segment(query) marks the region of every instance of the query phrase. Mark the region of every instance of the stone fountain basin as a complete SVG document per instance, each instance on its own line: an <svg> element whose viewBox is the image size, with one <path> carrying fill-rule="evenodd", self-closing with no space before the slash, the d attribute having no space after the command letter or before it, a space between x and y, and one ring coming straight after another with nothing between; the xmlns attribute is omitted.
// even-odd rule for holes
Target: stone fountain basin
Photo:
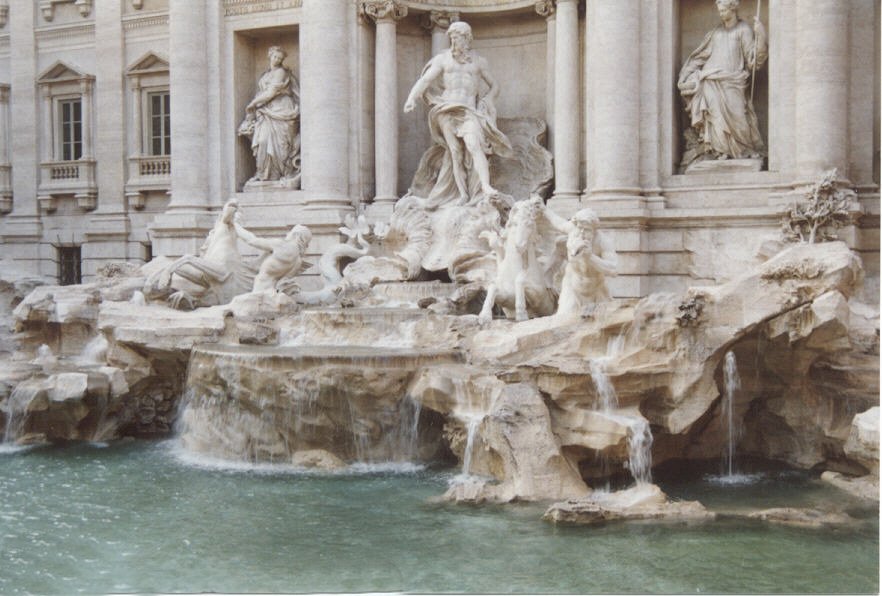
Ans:
<svg viewBox="0 0 882 596"><path fill-rule="evenodd" d="M302 451L323 450L345 461L408 461L432 459L444 449L441 433L443 424L409 398L408 390L414 377L425 367L460 362L459 352L444 350L423 350L353 346L308 346L286 347L224 345L202 345L195 348L191 355L183 413L181 437L185 447L193 451L222 458L267 461L294 461Z"/></svg>

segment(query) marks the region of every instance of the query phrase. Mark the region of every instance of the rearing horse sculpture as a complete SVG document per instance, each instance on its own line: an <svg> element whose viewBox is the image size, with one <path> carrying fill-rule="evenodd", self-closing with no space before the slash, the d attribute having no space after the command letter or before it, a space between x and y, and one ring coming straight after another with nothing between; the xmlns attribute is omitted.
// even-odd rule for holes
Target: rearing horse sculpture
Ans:
<svg viewBox="0 0 882 596"><path fill-rule="evenodd" d="M555 279L564 258L560 242L564 238L550 226L545 217L543 199L534 195L530 200L518 202L512 207L507 224L500 236L490 232L482 232L482 237L487 238L496 255L497 268L494 282L489 285L479 320L482 324L491 321L493 305L501 306L507 317L522 321L531 317L552 315L555 311L559 281Z"/></svg>

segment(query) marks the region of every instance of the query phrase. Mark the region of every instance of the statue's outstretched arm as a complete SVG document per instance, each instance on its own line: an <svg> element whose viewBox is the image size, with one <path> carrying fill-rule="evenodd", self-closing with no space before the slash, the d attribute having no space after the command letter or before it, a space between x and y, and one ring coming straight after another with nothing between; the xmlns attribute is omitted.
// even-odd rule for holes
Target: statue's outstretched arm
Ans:
<svg viewBox="0 0 882 596"><path fill-rule="evenodd" d="M238 237L246 243L255 248L268 252L272 252L274 248L274 241L260 238L236 222L235 229Z"/></svg>
<svg viewBox="0 0 882 596"><path fill-rule="evenodd" d="M442 72L440 61L442 54L432 59L428 64L420 77L414 85L411 90L406 101L404 108L405 113L411 112L415 108L416 100L423 95L430 85Z"/></svg>

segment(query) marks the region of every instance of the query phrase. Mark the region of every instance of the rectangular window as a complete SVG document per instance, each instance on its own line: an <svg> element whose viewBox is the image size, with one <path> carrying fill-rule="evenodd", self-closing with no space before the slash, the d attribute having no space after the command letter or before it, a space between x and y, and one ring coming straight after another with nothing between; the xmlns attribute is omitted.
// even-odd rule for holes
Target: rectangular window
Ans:
<svg viewBox="0 0 882 596"><path fill-rule="evenodd" d="M150 155L158 156L161 155L170 155L171 148L170 127L170 95L168 91L161 91L159 92L153 92L148 94L148 103L150 111L149 118L149 145Z"/></svg>
<svg viewBox="0 0 882 596"><path fill-rule="evenodd" d="M83 135L82 126L82 99L78 99L63 100L58 103L60 119L61 160L66 161L79 160L82 156L82 139Z"/></svg>
<svg viewBox="0 0 882 596"><path fill-rule="evenodd" d="M58 276L60 285L71 285L80 284L82 279L82 274L81 247L75 246L73 247L58 247L58 254L59 272Z"/></svg>

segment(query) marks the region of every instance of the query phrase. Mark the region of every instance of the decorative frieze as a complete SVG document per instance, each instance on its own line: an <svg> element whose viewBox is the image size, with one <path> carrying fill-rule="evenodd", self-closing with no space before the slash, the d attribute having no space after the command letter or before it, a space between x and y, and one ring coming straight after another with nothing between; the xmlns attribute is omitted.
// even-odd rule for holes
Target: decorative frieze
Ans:
<svg viewBox="0 0 882 596"><path fill-rule="evenodd" d="M224 0L224 13L226 17L244 15L255 13L286 9L299 8L302 6L302 0Z"/></svg>
<svg viewBox="0 0 882 596"><path fill-rule="evenodd" d="M408 13L408 9L396 0L360 0L359 5L359 13L362 18L368 18L374 22L378 22L384 20L391 20L396 21L405 17Z"/></svg>
<svg viewBox="0 0 882 596"><path fill-rule="evenodd" d="M123 30L129 31L154 27L167 27L169 23L168 12L158 13L152 13L124 17L123 22Z"/></svg>

